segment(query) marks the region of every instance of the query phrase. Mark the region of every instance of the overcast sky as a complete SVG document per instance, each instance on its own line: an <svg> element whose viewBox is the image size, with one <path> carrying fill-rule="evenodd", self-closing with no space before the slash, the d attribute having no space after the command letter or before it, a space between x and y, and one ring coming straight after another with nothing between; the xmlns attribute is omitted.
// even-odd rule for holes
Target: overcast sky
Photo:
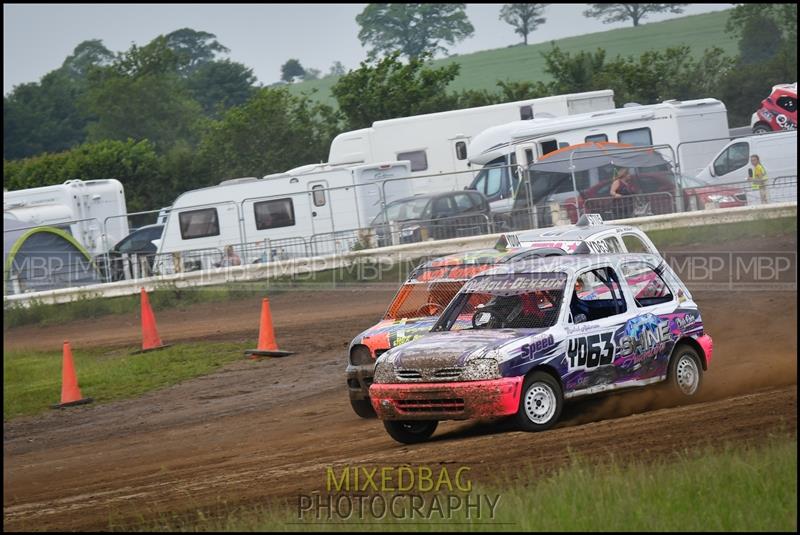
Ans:
<svg viewBox="0 0 800 535"><path fill-rule="evenodd" d="M3 4L4 41L3 90L6 95L16 84L37 81L46 73L59 67L80 42L91 39L101 39L107 48L115 52L127 50L133 42L141 47L157 36L186 27L215 34L219 42L230 49L229 58L252 68L260 83L269 84L280 79L280 65L290 58L297 58L304 67L320 69L325 75L334 61L341 61L347 69L354 68L367 56L357 37L359 28L354 19L367 4L270 4L266 5L204 4L195 5L177 4L140 5L124 4ZM467 4L467 14L475 29L475 35L450 48L450 52L462 54L505 46L521 41L510 26L497 18L502 4ZM553 4L544 11L547 22L528 37L531 43L629 26L631 22L607 24L581 16L586 4ZM686 8L684 16L731 8L731 4L694 4ZM684 15L653 15L645 21L659 21Z"/></svg>

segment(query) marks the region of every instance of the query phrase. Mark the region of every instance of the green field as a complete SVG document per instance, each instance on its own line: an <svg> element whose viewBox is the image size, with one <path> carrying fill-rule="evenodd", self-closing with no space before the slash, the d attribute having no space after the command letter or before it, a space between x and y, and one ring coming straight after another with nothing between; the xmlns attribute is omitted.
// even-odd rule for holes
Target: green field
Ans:
<svg viewBox="0 0 800 535"><path fill-rule="evenodd" d="M81 392L85 397L91 397L98 403L134 397L155 389L169 386L190 378L210 373L226 363L242 359L244 351L249 344L225 343L179 344L162 350L139 354L132 354L136 347L115 348L72 348L73 358ZM18 416L35 414L48 410L50 405L60 402L62 355L60 351L6 351L3 357L3 371L4 377L3 400L4 421Z"/></svg>
<svg viewBox="0 0 800 535"><path fill-rule="evenodd" d="M780 531L797 532L797 443L795 434L775 433L759 445L725 444L675 452L655 462L625 462L603 458L599 462L574 457L571 463L543 477L522 467L515 482L498 481L472 490L470 494L500 496L493 518L469 518L462 512L444 521L434 514L428 522L403 521L389 517L328 521L322 524L299 521L297 510L260 507L231 509L223 506L211 518L198 510L195 516L164 517L159 521L138 526L109 526L113 529L144 529L150 531L367 531L531 531Z"/></svg>
<svg viewBox="0 0 800 535"><path fill-rule="evenodd" d="M576 53L583 51L591 52L598 48L605 48L608 58L631 55L637 56L648 50L657 50L682 45L690 46L695 57L701 56L704 50L716 46L721 48L730 56L738 53L736 40L724 31L730 10L726 10L626 28L612 30L556 40L555 44L565 52ZM552 43L547 42L524 46L516 46L473 53L434 61L433 65L438 67L454 62L461 64L460 75L450 84L450 89L458 91L468 89L497 91L497 80L530 81L551 79L544 72L545 62L540 53L550 50ZM336 104L329 91L339 77L327 77L323 79L303 82L288 86L290 91L296 94L318 91L311 97L330 105Z"/></svg>

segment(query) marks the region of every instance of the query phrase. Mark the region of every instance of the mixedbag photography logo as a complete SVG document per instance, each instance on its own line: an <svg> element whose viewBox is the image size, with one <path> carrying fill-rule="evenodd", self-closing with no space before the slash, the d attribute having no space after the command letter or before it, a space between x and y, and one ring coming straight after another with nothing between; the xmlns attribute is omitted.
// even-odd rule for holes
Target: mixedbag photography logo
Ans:
<svg viewBox="0 0 800 535"><path fill-rule="evenodd" d="M314 523L375 520L422 521L493 521L497 516L501 495L478 492L474 489L469 467L427 466L380 466L347 465L339 467L326 467L324 477L324 485L317 491L307 494L299 494L297 504L297 521Z"/></svg>

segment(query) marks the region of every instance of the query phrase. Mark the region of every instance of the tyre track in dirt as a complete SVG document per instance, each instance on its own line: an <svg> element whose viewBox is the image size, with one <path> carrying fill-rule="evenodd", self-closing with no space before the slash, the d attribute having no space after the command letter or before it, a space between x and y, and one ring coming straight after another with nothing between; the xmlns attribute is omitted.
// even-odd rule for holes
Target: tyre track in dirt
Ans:
<svg viewBox="0 0 800 535"><path fill-rule="evenodd" d="M212 374L128 400L4 423L4 529L108 529L110 520L116 523L193 509L288 500L325 488L325 467L367 463L384 465L453 463L470 466L476 482L502 473L514 478L521 463L528 463L537 471L547 471L567 461L567 449L586 456L613 454L617 459L653 459L703 443L758 442L773 430L796 432L797 402L796 292L695 292L716 349L699 403L676 407L650 389L574 403L566 408L561 425L547 433L529 434L510 430L501 423L443 423L431 443L410 447L392 442L378 421L358 419L349 408L343 373L346 342L383 312L394 290L351 289L322 292L293 292L270 297L280 346L300 351L290 358L235 362ZM156 311L160 325L175 326L175 341L212 338L255 339L259 298L250 301L203 305L192 313L209 322L181 332L195 320ZM21 344L19 332L38 341L35 328L6 331L3 344ZM138 342L138 323L120 337L127 344ZM221 332L208 334L210 323Z"/></svg>

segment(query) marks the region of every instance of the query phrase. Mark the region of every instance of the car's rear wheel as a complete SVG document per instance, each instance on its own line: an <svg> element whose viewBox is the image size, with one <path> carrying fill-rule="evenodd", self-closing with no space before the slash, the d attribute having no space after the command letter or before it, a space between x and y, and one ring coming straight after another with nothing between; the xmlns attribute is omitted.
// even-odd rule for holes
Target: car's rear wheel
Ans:
<svg viewBox="0 0 800 535"><path fill-rule="evenodd" d="M696 350L687 345L679 345L675 350L670 361L667 380L670 388L679 397L687 399L696 396L700 389L702 382L702 375L703 371L700 358Z"/></svg>
<svg viewBox="0 0 800 535"><path fill-rule="evenodd" d="M757 123L753 128L753 133L756 134L763 134L772 132L772 130L769 125L762 123Z"/></svg>
<svg viewBox="0 0 800 535"><path fill-rule="evenodd" d="M524 382L518 411L515 418L519 427L526 431L542 431L550 428L558 421L563 407L563 393L558 381L549 374L544 372L538 371L527 376Z"/></svg>
<svg viewBox="0 0 800 535"><path fill-rule="evenodd" d="M384 420L384 426L389 435L397 441L406 444L413 444L423 442L432 436L438 425L438 421L434 420L428 421L412 421Z"/></svg>
<svg viewBox="0 0 800 535"><path fill-rule="evenodd" d="M369 398L363 400L350 400L351 406L353 410L359 417L364 418L375 418L376 414Z"/></svg>

